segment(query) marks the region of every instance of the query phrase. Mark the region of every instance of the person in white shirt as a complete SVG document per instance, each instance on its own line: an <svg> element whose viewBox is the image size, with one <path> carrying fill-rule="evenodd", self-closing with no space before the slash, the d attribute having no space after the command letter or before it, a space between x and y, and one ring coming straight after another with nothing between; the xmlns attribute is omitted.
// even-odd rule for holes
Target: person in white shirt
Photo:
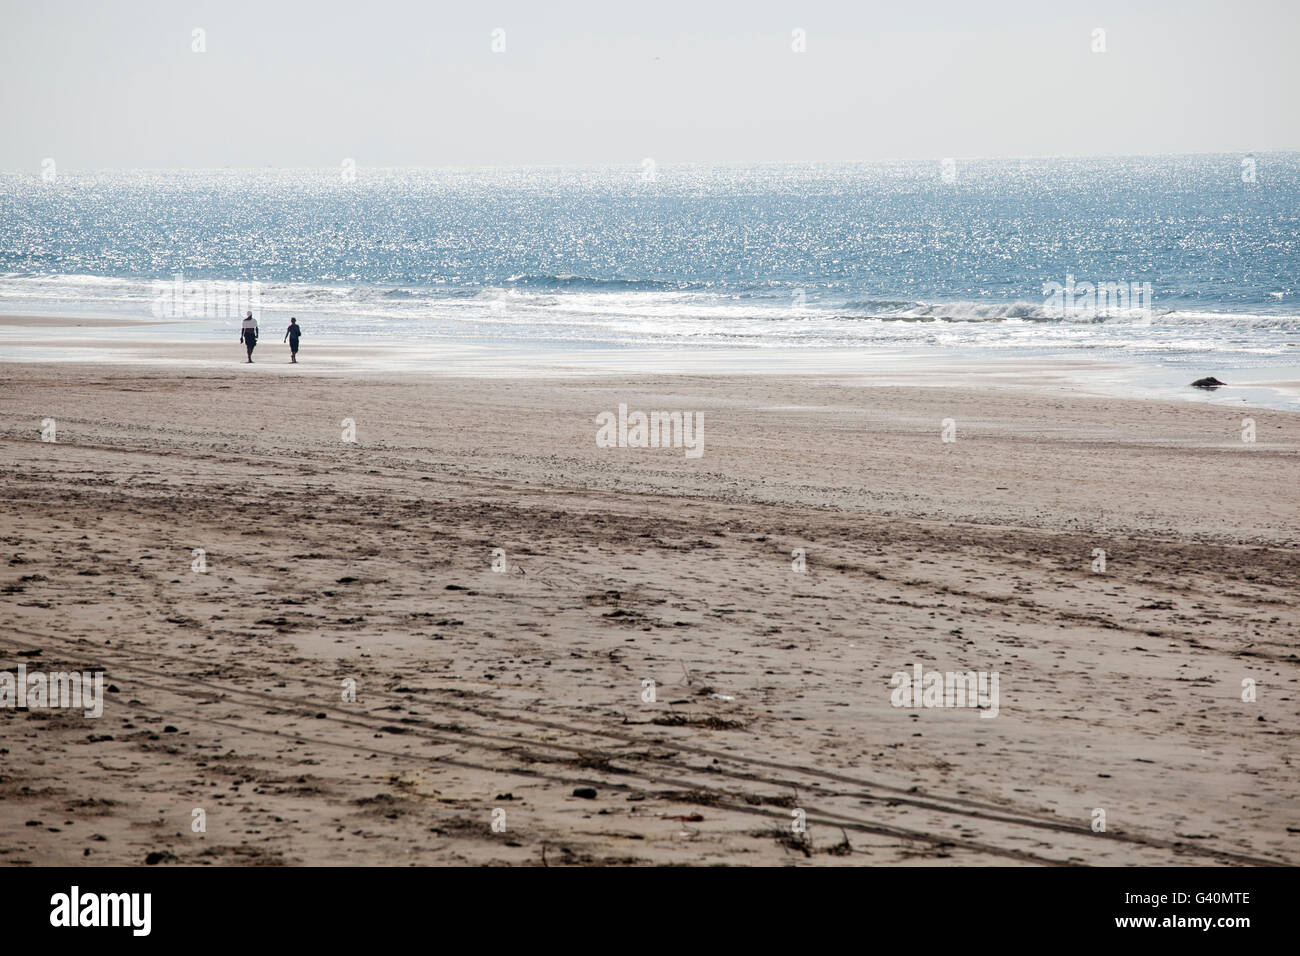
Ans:
<svg viewBox="0 0 1300 956"><path fill-rule="evenodd" d="M243 321L241 329L240 340L245 346L247 351L247 363L251 364L253 351L257 342L258 334L258 326L250 310Z"/></svg>

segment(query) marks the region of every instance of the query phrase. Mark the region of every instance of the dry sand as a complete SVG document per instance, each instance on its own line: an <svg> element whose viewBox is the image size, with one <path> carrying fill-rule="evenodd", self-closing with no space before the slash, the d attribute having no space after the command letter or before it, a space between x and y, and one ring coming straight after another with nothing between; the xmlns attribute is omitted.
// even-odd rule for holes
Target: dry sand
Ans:
<svg viewBox="0 0 1300 956"><path fill-rule="evenodd" d="M3 442L0 670L104 667L112 689L99 720L56 710L0 710L0 864L84 863L283 864L1241 864L1300 862L1295 755L1299 416L1285 412L1073 396L1060 390L862 387L827 378L662 377L558 380L317 375L305 368L196 370L65 364L0 365L0 438ZM594 416L623 402L634 408L704 412L706 450L596 448ZM999 712L891 707L890 676L912 668L999 672ZM795 808L807 813L807 839L790 833ZM1242 416L1256 418L1258 441L1241 441ZM341 442L341 419L355 419L357 443ZM941 419L955 419L957 441L940 441ZM56 443L39 441L45 418L57 421ZM794 548L806 548L807 573L792 571ZM205 549L207 573L192 572L193 548ZM1105 573L1092 572L1094 548L1108 552ZM642 702L643 680L656 681L656 702ZM356 702L341 700L345 679L356 680ZM1257 700L1243 701L1243 679L1256 681Z"/></svg>

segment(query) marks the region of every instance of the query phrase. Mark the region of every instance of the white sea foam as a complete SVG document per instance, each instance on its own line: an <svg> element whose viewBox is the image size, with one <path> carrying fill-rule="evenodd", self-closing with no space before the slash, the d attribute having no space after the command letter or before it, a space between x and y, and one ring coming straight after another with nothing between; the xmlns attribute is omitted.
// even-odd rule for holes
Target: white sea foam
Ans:
<svg viewBox="0 0 1300 956"><path fill-rule="evenodd" d="M1300 316L1283 312L1160 310L1149 316L1136 310L1087 320L1054 317L1042 303L961 301L928 303L896 299L849 302L810 301L799 307L781 298L673 290L535 291L503 284L467 289L290 283L262 283L260 303L264 317L294 315L315 325L318 334L380 335L396 339L541 340L614 346L651 345L658 347L739 346L762 348L916 346L1041 349L1238 353L1244 355L1291 357L1300 343ZM45 314L113 314L147 318L159 281L86 275L10 276L0 277L0 302L6 311ZM209 320L209 327L194 330L217 332L221 323Z"/></svg>

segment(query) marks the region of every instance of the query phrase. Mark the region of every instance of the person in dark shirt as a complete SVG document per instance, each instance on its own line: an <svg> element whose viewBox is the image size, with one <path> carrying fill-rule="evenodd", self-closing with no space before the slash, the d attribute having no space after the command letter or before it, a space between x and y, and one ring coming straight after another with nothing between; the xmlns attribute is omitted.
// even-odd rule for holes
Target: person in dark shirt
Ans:
<svg viewBox="0 0 1300 956"><path fill-rule="evenodd" d="M249 311L241 326L240 341L245 345L247 352L247 363L252 363L252 356L258 337L258 326L254 319L251 311Z"/></svg>
<svg viewBox="0 0 1300 956"><path fill-rule="evenodd" d="M301 334L301 327L297 325L296 318L291 317L290 324L286 331L285 338L288 342L291 350L291 363L297 363L296 355L298 351L299 341Z"/></svg>

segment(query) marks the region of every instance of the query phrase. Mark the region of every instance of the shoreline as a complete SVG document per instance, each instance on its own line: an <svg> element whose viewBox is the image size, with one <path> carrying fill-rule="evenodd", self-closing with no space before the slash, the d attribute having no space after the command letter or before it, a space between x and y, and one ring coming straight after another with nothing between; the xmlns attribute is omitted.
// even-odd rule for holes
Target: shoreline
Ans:
<svg viewBox="0 0 1300 956"><path fill-rule="evenodd" d="M1237 376L1218 370L1230 380L1224 388L1203 391L1189 384L1203 373L1190 366L1151 367L1125 358L947 349L800 347L780 348L575 346L569 343L451 340L428 340L387 345L363 335L316 337L307 333L297 371L310 365L313 372L340 375L494 377L607 377L617 375L819 376L853 384L889 386L1024 388L1085 396L1143 399L1300 412L1300 367L1240 369ZM244 365L236 331L229 344L216 341L212 331L181 320L0 315L0 363L31 364L62 362L216 371ZM258 375L287 364L288 349L271 335L259 342L250 371ZM158 327L190 330L183 338L142 342L130 333Z"/></svg>

